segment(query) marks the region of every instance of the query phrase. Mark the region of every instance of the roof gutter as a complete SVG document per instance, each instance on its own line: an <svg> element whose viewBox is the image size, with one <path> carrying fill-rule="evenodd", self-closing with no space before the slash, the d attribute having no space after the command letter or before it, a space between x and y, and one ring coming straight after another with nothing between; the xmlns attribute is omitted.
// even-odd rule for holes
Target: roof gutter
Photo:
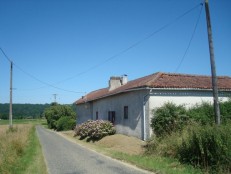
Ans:
<svg viewBox="0 0 231 174"><path fill-rule="evenodd" d="M173 90L183 91L187 90L202 91L212 91L212 89L208 89L194 88L153 88L147 87L143 87L141 88L133 88L126 90L122 91L118 91L118 92L107 95L105 95L101 97L96 98L92 100L86 101L84 103L91 101L92 101L108 97L122 93L134 91L143 90L164 90L168 91ZM231 89L218 89L220 93L221 92L231 92ZM81 104L83 103L78 103Z"/></svg>

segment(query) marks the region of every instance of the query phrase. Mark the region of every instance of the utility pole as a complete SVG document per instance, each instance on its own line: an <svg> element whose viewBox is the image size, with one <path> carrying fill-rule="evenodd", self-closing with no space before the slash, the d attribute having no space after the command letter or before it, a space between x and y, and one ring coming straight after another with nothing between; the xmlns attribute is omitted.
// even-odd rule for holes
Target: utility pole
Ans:
<svg viewBox="0 0 231 174"><path fill-rule="evenodd" d="M13 127L12 122L12 77L13 67L13 63L11 60L10 65L10 101L9 116L9 128L12 128Z"/></svg>
<svg viewBox="0 0 231 174"><path fill-rule="evenodd" d="M54 98L54 102L56 103L56 98L58 94L53 94Z"/></svg>
<svg viewBox="0 0 231 174"><path fill-rule="evenodd" d="M205 0L205 6L206 16L207 24L208 38L209 46L210 56L211 70L212 78L213 96L214 103L215 119L215 123L218 125L220 125L220 111L218 97L218 88L217 83L216 70L214 54L214 50L212 36L212 32L210 18L209 5L208 0Z"/></svg>

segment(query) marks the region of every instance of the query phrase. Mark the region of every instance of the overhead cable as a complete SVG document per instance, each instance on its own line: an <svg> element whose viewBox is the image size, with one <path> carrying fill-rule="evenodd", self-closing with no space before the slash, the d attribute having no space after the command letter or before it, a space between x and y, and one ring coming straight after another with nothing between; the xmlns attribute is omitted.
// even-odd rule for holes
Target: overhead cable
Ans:
<svg viewBox="0 0 231 174"><path fill-rule="evenodd" d="M12 61L6 54L0 46L0 49L6 59L10 62L12 62Z"/></svg>
<svg viewBox="0 0 231 174"><path fill-rule="evenodd" d="M180 61L176 69L175 68L175 72L177 72L181 66L185 58L190 47L191 43L193 39L198 25L202 10L203 4L202 4L199 15L198 16L194 29L191 37L187 47L183 55L183 56Z"/></svg>
<svg viewBox="0 0 231 174"><path fill-rule="evenodd" d="M58 84L59 84L77 77L81 75L85 74L90 71L97 68L102 65L122 55L135 47L136 47L142 43L168 27L188 14L200 6L204 4L203 3L199 3L201 4L198 4L192 8L188 10L179 16L175 18L175 19L159 28L142 39L139 40L128 47L124 49L110 57L106 59L100 63L93 66L73 76L60 81L54 84ZM53 85L53 84L47 83L37 78L29 73L25 71L14 63L15 66L24 73L26 74L35 80L47 86L58 89L63 91L75 93L83 93L85 92L80 92L72 91L64 89L58 87ZM1 47L0 49L4 55L7 59L7 60L11 62L11 60L5 53L2 49ZM191 40L192 40L191 38L190 42L191 44ZM42 88L44 87L39 87ZM186 53L185 54L186 56Z"/></svg>
<svg viewBox="0 0 231 174"><path fill-rule="evenodd" d="M1 51L5 57L11 64L11 61L13 65L25 74L32 78L33 79L45 85L59 90L68 92L73 93L86 93L84 92L79 92L65 89L58 87L48 83L41 80L29 73L25 71L13 62L12 61L7 55L1 47L0 48Z"/></svg>
<svg viewBox="0 0 231 174"><path fill-rule="evenodd" d="M191 12L196 9L200 6L203 6L203 3L200 3L198 4L192 8L188 10L170 22L166 24L149 34L147 36L140 40L134 43L128 47L124 49L110 57L106 59L100 63L93 66L75 75L65 79L58 82L57 83L57 84L62 83L66 81L70 80L86 73L92 70L97 68L102 65L120 56L137 46L141 44L143 42L147 40L168 27L182 18Z"/></svg>

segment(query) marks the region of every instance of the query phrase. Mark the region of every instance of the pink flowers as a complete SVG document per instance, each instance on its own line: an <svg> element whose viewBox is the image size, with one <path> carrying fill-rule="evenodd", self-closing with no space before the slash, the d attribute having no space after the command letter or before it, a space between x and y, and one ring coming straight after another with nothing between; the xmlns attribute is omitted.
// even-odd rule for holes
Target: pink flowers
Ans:
<svg viewBox="0 0 231 174"><path fill-rule="evenodd" d="M76 126L75 130L75 136L80 136L80 139L83 139L87 137L90 139L94 140L98 140L104 137L104 136L111 135L115 134L116 132L115 128L111 122L102 120L88 120L88 121L80 125Z"/></svg>

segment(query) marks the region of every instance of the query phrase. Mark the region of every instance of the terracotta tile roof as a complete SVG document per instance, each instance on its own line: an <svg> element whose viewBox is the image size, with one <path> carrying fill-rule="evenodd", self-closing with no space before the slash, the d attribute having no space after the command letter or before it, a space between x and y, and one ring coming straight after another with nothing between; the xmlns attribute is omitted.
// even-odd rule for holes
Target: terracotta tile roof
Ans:
<svg viewBox="0 0 231 174"><path fill-rule="evenodd" d="M105 88L101 89L91 92L82 98L76 101L75 103L78 104L83 103L88 101L92 101L97 99L120 93L125 92L132 89L145 88L145 87L154 88L160 88L167 89L165 88L186 89L212 89L211 76L195 75L183 74L179 74L163 73L160 72L156 73L127 82L128 83L124 85L117 88L113 90L109 91L109 88ZM218 88L221 90L226 90L231 91L231 77L225 76L219 76L218 79Z"/></svg>

